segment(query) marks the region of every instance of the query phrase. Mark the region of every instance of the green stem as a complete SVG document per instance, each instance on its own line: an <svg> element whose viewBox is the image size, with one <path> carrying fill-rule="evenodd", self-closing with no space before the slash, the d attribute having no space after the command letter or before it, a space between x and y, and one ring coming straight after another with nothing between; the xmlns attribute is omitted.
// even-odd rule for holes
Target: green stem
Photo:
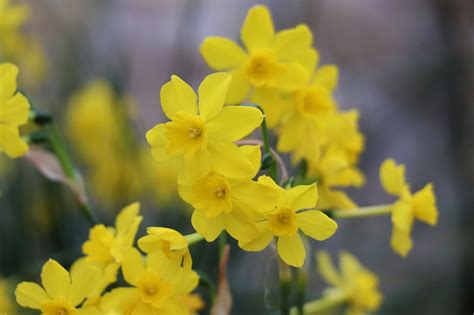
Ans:
<svg viewBox="0 0 474 315"><path fill-rule="evenodd" d="M333 210L328 213L334 218L357 218L373 216L384 215L392 213L393 204L387 204L385 205L381 205L365 207L343 210Z"/></svg>
<svg viewBox="0 0 474 315"><path fill-rule="evenodd" d="M304 303L305 295L307 280L307 275L305 270L303 269L295 269L296 277L296 286L297 284L296 293L296 304L297 314L300 315L304 315Z"/></svg>
<svg viewBox="0 0 474 315"><path fill-rule="evenodd" d="M327 311L342 304L346 301L347 297L342 291L340 294L336 294L328 296L309 302L304 305L304 315L314 315L320 312ZM297 309L292 307L291 315L297 315Z"/></svg>
<svg viewBox="0 0 474 315"><path fill-rule="evenodd" d="M201 235L197 233L192 233L194 234L185 235L185 239L186 238L188 242L188 246L190 246L199 242L205 239L204 238L202 235Z"/></svg>
<svg viewBox="0 0 474 315"><path fill-rule="evenodd" d="M266 122L265 114L261 124L262 137L263 141L263 148L265 153L270 155L273 157L273 155L271 151L271 147L269 138L269 134ZM268 172L268 174L276 183L277 181L277 176L278 176L276 164L275 160L273 158L270 165ZM258 107L262 112L264 115L264 112L262 108Z"/></svg>
<svg viewBox="0 0 474 315"><path fill-rule="evenodd" d="M291 288L291 274L290 267L279 258L279 271L280 293L280 315L290 315L290 302L289 300Z"/></svg>

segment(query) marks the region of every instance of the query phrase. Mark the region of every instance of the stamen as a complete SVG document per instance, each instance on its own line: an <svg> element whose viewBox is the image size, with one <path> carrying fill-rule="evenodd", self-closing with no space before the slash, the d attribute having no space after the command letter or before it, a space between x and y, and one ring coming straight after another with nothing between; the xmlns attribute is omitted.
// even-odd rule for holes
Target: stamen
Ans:
<svg viewBox="0 0 474 315"><path fill-rule="evenodd" d="M225 188L220 187L216 189L214 190L216 191L214 191L217 198L222 199L225 197L226 193Z"/></svg>
<svg viewBox="0 0 474 315"><path fill-rule="evenodd" d="M61 308L57 310L56 313L58 315L68 315L68 311L66 309L62 308Z"/></svg>
<svg viewBox="0 0 474 315"><path fill-rule="evenodd" d="M193 139L199 138L202 133L202 130L198 128L190 128L188 129L189 137Z"/></svg>

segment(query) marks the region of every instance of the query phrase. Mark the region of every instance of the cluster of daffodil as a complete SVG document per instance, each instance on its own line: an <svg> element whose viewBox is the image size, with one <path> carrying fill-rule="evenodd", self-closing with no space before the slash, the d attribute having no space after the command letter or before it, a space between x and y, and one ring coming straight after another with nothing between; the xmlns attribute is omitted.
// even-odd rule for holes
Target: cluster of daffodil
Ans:
<svg viewBox="0 0 474 315"><path fill-rule="evenodd" d="M101 224L94 226L90 231L90 238L83 245L82 249L85 256L74 262L69 271L54 260L50 259L43 266L41 274L41 286L32 282L23 282L18 285L15 292L17 302L22 306L39 310L44 314L53 315L92 314L193 314L203 306L201 299L191 292L197 287L199 280L197 273L192 270L192 261L188 248L188 239L175 230L157 227L148 228L148 235L138 239L138 246L146 255L134 247L135 237L142 218L139 214L140 206L137 202L123 209L117 217L115 227L107 227ZM127 285L117 283L119 270ZM105 294L104 291L113 284L113 289Z"/></svg>
<svg viewBox="0 0 474 315"><path fill-rule="evenodd" d="M154 163L145 145L135 141L135 136L131 124L135 107L130 97L119 97L110 84L104 80L98 80L90 83L71 97L66 117L68 135L77 153L89 170L86 175L95 197L109 208L124 201L137 199L148 194L156 198L160 204L176 200L178 166L174 163Z"/></svg>
<svg viewBox="0 0 474 315"><path fill-rule="evenodd" d="M43 78L45 71L45 59L44 54L37 41L24 33L22 29L29 17L29 9L27 5L23 4L15 4L9 0L0 0L0 61L8 60L19 64L22 69L26 69L27 74L22 79L28 85L35 85Z"/></svg>
<svg viewBox="0 0 474 315"><path fill-rule="evenodd" d="M17 302L23 306L40 310L45 314L190 314L202 307L201 299L192 293L200 280L193 270L188 245L202 238L210 242L227 233L235 239L242 250L254 252L262 251L274 242L280 259L280 277L284 276L288 267L302 267L311 248L305 238L325 241L339 228L335 220L380 215L391 215L393 226L391 246L400 256L406 256L412 247L411 233L415 219L434 225L438 216L432 183L413 195L406 181L403 166L388 158L380 167L380 181L385 191L399 198L392 204L359 208L340 187L362 186L365 180L357 165L364 146L364 138L358 127L358 111L340 111L333 95L338 79L338 68L333 65L319 66L318 53L312 45L312 33L306 25L275 32L269 11L263 5L250 8L241 30L242 47L225 37L207 37L201 45L201 52L210 67L219 71L205 77L196 91L176 74L162 86L160 93L162 110L168 120L154 127L145 134L157 166L143 162L143 148L136 147L137 156L130 157L130 130L121 130L128 118L126 102L117 97L110 85L97 81L72 99L68 117L69 133L82 157L92 167L93 186L99 194L129 198L127 193L137 190L143 177L129 177L142 165L162 172L172 167L175 171L169 176L182 199L194 208L190 221L197 233L186 237L168 228L148 228L148 235L138 240L138 250L133 243L141 220L138 203L128 206L118 215L115 228L97 224L90 231L90 238L82 247L85 256L74 262L69 272L53 259L44 264L41 276L43 287L29 282L19 284L16 291ZM340 253L340 271L336 270L326 252L318 252L316 261L319 271L330 286L319 299L291 309L282 289L281 314L316 314L338 306L346 306L347 314L366 314L377 310L382 302L377 276L365 268L349 252ZM25 97L16 91L16 67L6 63L0 67L0 149L13 158L25 154L29 147L20 136L18 128L27 122L29 106ZM295 175L290 177L280 154L290 153ZM262 129L263 141L244 139L258 128ZM275 151L267 127L274 131ZM117 281L120 270L127 285Z"/></svg>

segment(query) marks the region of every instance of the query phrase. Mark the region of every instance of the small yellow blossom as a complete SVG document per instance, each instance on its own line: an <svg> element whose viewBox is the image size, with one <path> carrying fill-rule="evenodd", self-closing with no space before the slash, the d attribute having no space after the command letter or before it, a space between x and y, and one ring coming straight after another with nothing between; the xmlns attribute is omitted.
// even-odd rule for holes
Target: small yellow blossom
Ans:
<svg viewBox="0 0 474 315"><path fill-rule="evenodd" d="M101 309L106 314L182 314L184 315L189 314L188 306L184 301L198 285L199 278L196 272L187 267L183 267L174 260L168 259L163 252L157 251L152 253L147 256L146 261L137 250L133 249L128 252L122 266L125 280L133 287L125 288L118 288L113 290L104 296L101 302Z"/></svg>
<svg viewBox="0 0 474 315"><path fill-rule="evenodd" d="M15 292L17 302L22 306L39 310L45 315L63 315L88 314L87 309L78 307L89 295L95 288L100 277L100 271L96 268L80 269L81 273L75 272L71 272L71 274L58 263L50 259L44 264L41 275L43 288L34 282L23 282L18 285Z"/></svg>
<svg viewBox="0 0 474 315"><path fill-rule="evenodd" d="M82 249L86 257L85 259L90 262L100 263L104 266L116 263L120 264L124 257L124 253L130 249L133 245L136 233L143 217L139 215L139 211L140 207L139 203L133 203L122 210L116 219L115 228L111 227L107 227L102 224L99 224L93 227L90 231L89 240L84 243Z"/></svg>
<svg viewBox="0 0 474 315"><path fill-rule="evenodd" d="M339 273L335 268L327 252L321 251L316 254L318 270L325 281L332 286L324 291L325 297L330 299L334 297L342 297L348 307L345 314L357 314L361 315L370 313L378 310L382 301L382 295L378 288L378 280L377 276L362 266L356 258L349 253L344 251L339 254Z"/></svg>
<svg viewBox="0 0 474 315"><path fill-rule="evenodd" d="M21 137L19 133L19 127L26 124L28 120L30 105L26 97L17 91L17 84L18 68L12 64L5 63L0 65L0 152L5 152L10 158L16 158L25 154L28 150L28 145Z"/></svg>
<svg viewBox="0 0 474 315"><path fill-rule="evenodd" d="M387 159L382 164L380 168L380 180L383 187L386 192L399 198L394 204L391 217L393 226L391 242L391 245L395 252L404 257L408 254L413 245L411 234L412 229L415 219L419 220L433 226L437 224L438 218L438 210L436 206L436 198L433 189L433 185L430 183L416 193L412 194L410 188L405 179L405 169L404 165L397 165L393 159Z"/></svg>
<svg viewBox="0 0 474 315"><path fill-rule="evenodd" d="M152 155L159 161L168 160L172 158L179 158L182 162L182 170L181 175L188 179L198 179L204 177L212 169L224 175L239 178L253 172L252 164L241 152L234 142L246 136L258 127L264 118L262 114L257 108L238 106L223 106L228 87L231 81L230 75L223 73L215 73L206 77L201 84L198 91L199 97L199 107L197 103L197 97L192 88L177 76L173 76L161 89L161 102L164 113L172 121L157 125L147 133L147 139L152 148Z"/></svg>
<svg viewBox="0 0 474 315"><path fill-rule="evenodd" d="M286 190L280 187L268 176L261 176L258 180L259 183L271 188L278 193L278 198L275 199L274 206L269 212L265 213L263 219L257 219L257 223L260 231L250 242L239 242L239 246L248 251L261 251L270 244L274 236L278 237L277 244L278 253L284 262L291 266L300 267L304 264L306 253L302 240L299 234L299 230L309 237L320 241L325 240L332 236L335 232L338 224L322 212L317 210L313 210L316 206L318 198L318 192L316 184L308 185L300 185Z"/></svg>
<svg viewBox="0 0 474 315"><path fill-rule="evenodd" d="M242 26L240 36L245 48L245 50L233 41L223 37L208 36L203 42L200 48L202 55L211 68L221 71L229 71L232 76L232 81L227 98L227 103L236 104L242 102L248 95L252 88L277 88L281 90L291 90L300 84L306 82L308 75L305 68L315 64L317 57L315 50L311 48L312 40L312 34L306 25L300 25L291 29L275 32L271 15L267 8L261 4L250 9Z"/></svg>
<svg viewBox="0 0 474 315"><path fill-rule="evenodd" d="M255 223L255 211L269 210L273 207L274 201L279 196L270 188L251 179L259 172L260 164L260 148L256 146L243 146L238 149L252 162L253 170L247 177L238 179L226 176L213 171L201 179L193 181L180 180L179 185L179 192L182 198L195 208L192 217L192 224L196 231L203 236L210 242L215 240L224 229L235 239L243 241L249 241L257 231Z"/></svg>

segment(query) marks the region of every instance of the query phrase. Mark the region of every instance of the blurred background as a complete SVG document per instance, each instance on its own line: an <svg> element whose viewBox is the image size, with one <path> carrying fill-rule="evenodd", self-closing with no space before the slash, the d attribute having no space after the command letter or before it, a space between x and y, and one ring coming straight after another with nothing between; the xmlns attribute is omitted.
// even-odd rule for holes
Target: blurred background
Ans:
<svg viewBox="0 0 474 315"><path fill-rule="evenodd" d="M159 0L76 1L71 0L12 1L29 5L30 14L23 27L24 33L34 39L43 52L44 62L32 61L39 73L21 79L20 88L28 95L35 106L52 112L81 171L94 208L102 222L112 225L115 214L124 206L136 200L141 201L145 220L138 235L143 235L145 226L169 226L185 233L193 233L189 221L190 209L181 203L175 192L173 166L150 171L144 133L163 119L159 99L159 90L172 74L177 74L196 87L202 78L211 71L200 56L199 45L207 35L218 35L237 39L247 10L258 2L270 7L277 30L307 23L314 33L314 42L321 55L321 64L334 63L340 67L340 84L335 95L342 109L358 108L361 114L360 127L366 136L366 150L361 159L361 168L367 176L367 186L349 192L359 205L371 205L392 202L381 189L378 179L378 166L388 156L406 165L408 179L415 191L431 180L434 184L440 212L439 225L433 228L417 223L414 229L414 249L405 260L393 253L389 245L391 225L388 217L340 221L340 228L334 237L323 243L314 242L313 247L327 249L334 254L344 248L353 253L369 268L379 275L385 299L379 314L473 314L474 304L474 2L467 0L342 0L284 1L206 0L185 1ZM81 255L80 246L87 238L89 223L82 218L72 193L62 185L48 181L36 171L29 161L22 159L13 161L0 160L0 276L13 281L35 277L47 257L54 257L67 264ZM262 314L276 305L276 259L269 248L261 254L244 253L234 245L229 268L229 278L235 302L232 314ZM122 151L105 150L94 136L96 131L74 132L74 119L81 115L79 103L93 102L100 98L112 104L109 112L97 114L98 119L108 120L119 129L118 135L107 135L129 149ZM196 268L205 270L215 278L216 245L200 244L193 250ZM308 267L310 282L307 300L318 298L323 284L311 261ZM103 166L93 165L84 150L100 155L111 169L102 173ZM135 153L126 158L121 154L131 148ZM116 184L110 185L110 176L117 176ZM77 95L88 88L90 96Z"/></svg>

